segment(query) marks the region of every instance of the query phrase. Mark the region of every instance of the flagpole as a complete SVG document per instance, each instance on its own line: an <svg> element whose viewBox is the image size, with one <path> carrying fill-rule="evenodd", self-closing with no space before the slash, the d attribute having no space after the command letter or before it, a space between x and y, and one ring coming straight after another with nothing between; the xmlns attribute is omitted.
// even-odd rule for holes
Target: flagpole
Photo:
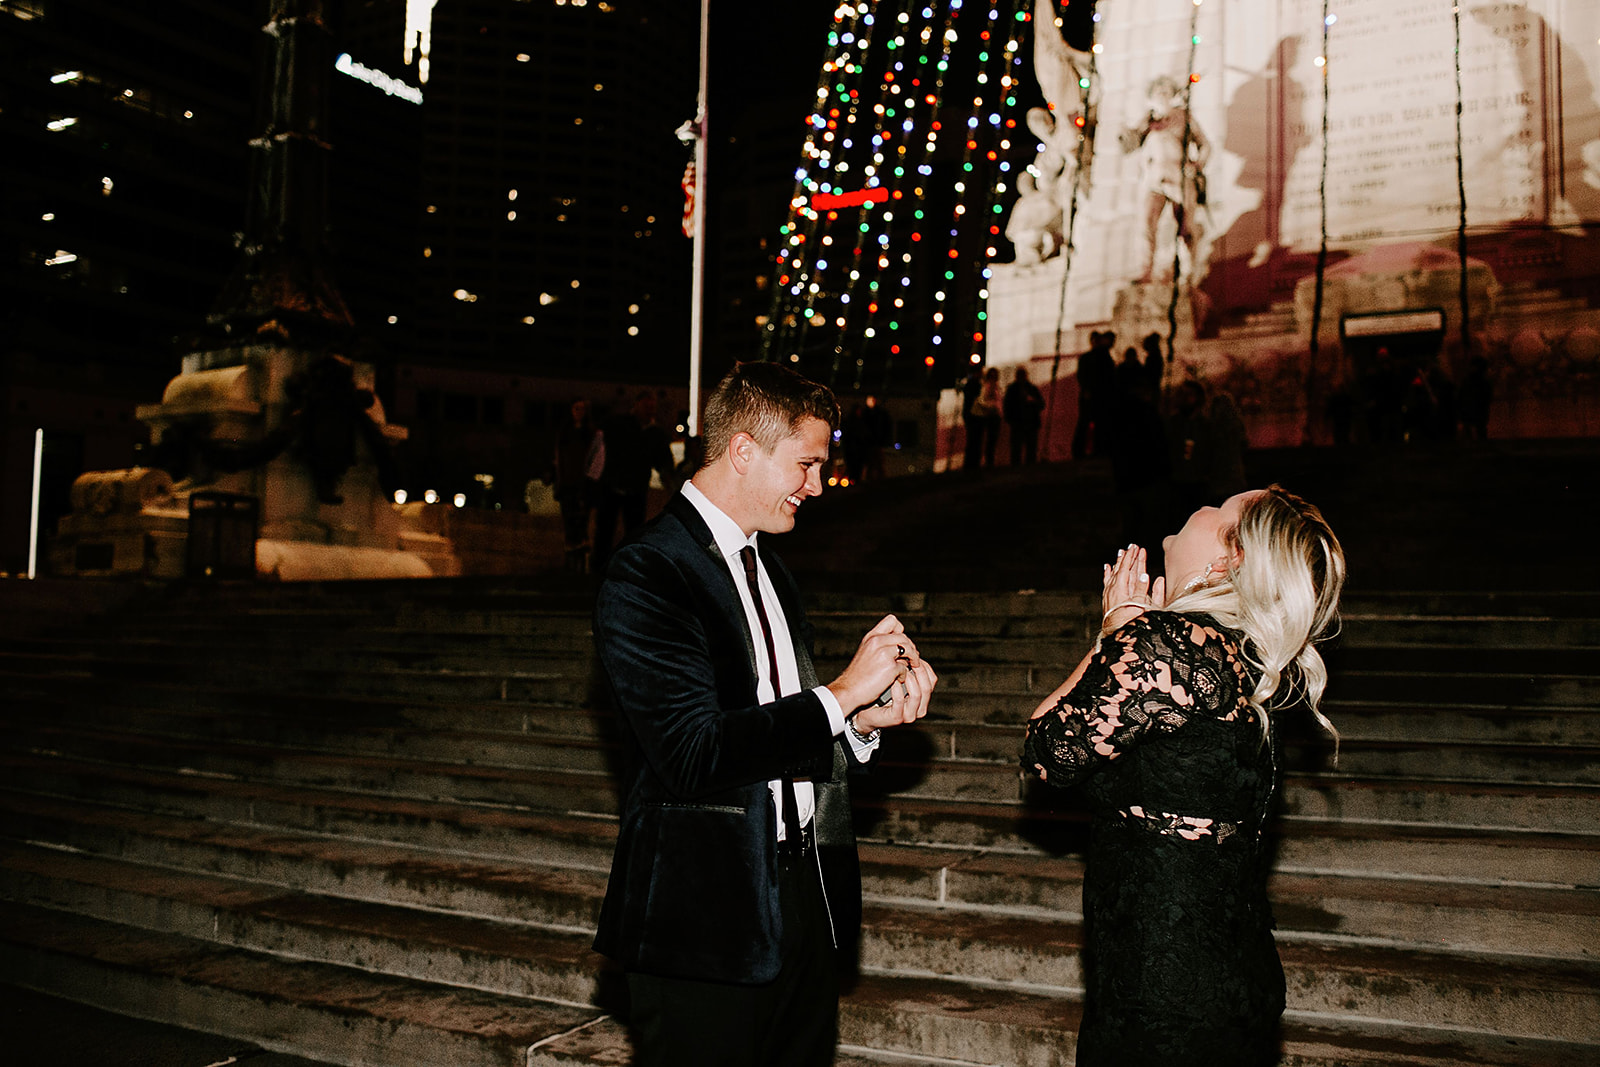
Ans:
<svg viewBox="0 0 1600 1067"><path fill-rule="evenodd" d="M688 432L691 437L699 435L702 351L704 328L703 314L705 254L705 210L707 186L707 138L709 15L710 0L701 0L698 102L696 121L693 227L693 259L688 414Z"/></svg>

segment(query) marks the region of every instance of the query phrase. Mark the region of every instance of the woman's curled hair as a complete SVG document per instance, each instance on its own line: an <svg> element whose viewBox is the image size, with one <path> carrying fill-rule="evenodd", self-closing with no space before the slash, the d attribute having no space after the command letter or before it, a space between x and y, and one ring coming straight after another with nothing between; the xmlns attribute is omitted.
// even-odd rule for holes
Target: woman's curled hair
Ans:
<svg viewBox="0 0 1600 1067"><path fill-rule="evenodd" d="M1318 722L1337 739L1337 732L1318 707L1327 682L1327 669L1314 644L1337 633L1339 601L1346 573L1342 547L1317 508L1276 484L1250 498L1242 507L1238 523L1222 533L1230 557L1225 579L1179 596L1167 605L1168 610L1208 615L1245 636L1243 653L1261 675L1248 700L1259 710L1265 730L1268 703L1299 695Z"/></svg>

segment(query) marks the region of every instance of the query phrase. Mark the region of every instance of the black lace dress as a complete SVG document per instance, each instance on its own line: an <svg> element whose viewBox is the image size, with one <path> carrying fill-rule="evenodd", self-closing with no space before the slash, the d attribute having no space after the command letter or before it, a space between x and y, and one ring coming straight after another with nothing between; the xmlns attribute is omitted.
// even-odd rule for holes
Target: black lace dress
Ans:
<svg viewBox="0 0 1600 1067"><path fill-rule="evenodd" d="M1275 1063L1285 990L1265 889L1266 865L1260 831L1275 780L1272 741L1263 742L1259 717L1245 697L1255 681L1236 635L1206 617L1156 611L1142 615L1103 640L1076 686L1049 712L1029 724L1022 765L1052 785L1077 787L1092 811L1092 832L1084 886L1086 1003L1076 1051L1078 1065L1254 1065Z"/></svg>

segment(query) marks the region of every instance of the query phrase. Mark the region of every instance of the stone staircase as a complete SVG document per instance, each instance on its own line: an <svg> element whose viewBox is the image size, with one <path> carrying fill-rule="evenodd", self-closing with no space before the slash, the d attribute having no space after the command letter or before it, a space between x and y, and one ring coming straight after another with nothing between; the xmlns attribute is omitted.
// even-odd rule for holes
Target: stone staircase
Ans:
<svg viewBox="0 0 1600 1067"><path fill-rule="evenodd" d="M576 1066L627 1063L624 982L589 946L615 835L613 719L598 705L585 596L461 582L267 588L209 586L160 592L58 636L11 636L0 647L0 981L340 1064ZM1383 1064L1577 1067L1600 1058L1600 593L1365 594L1350 595L1327 710L1343 734L1338 763L1314 732L1284 720L1286 770L1272 890L1289 988L1283 1063L1318 1066ZM925 724L889 735L875 772L856 789L867 907L860 977L843 1002L841 1064L1069 1065L1081 990L1078 955L1083 817L1070 801L1026 782L1016 766L1021 721L1081 654L1099 614L1086 598L1055 593L873 596L857 592L814 597L820 674L841 665L863 630L889 609L901 614L944 680Z"/></svg>

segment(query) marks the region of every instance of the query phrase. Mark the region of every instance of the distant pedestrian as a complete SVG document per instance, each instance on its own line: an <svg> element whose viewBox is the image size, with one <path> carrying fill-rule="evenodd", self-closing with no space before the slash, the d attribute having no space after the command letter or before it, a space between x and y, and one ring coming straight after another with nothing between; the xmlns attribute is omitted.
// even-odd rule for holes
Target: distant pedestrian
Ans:
<svg viewBox="0 0 1600 1067"><path fill-rule="evenodd" d="M1003 399L999 382L999 368L990 366L983 374L979 398L973 403L973 418L981 421L983 428L983 442L982 459L983 465L992 468L994 464L1002 416Z"/></svg>
<svg viewBox="0 0 1600 1067"><path fill-rule="evenodd" d="M552 491L561 513L567 566L583 570L589 546L589 524L595 501L597 483L604 461L603 438L590 420L587 399L575 398L569 407L569 416L558 430L552 462Z"/></svg>
<svg viewBox="0 0 1600 1067"><path fill-rule="evenodd" d="M1115 333L1110 331L1091 331L1090 348L1078 357L1076 375L1078 387L1078 415L1071 448L1073 459L1109 455L1109 435L1114 387L1114 363L1111 353L1115 343Z"/></svg>
<svg viewBox="0 0 1600 1067"><path fill-rule="evenodd" d="M1038 456L1038 440L1045 403L1041 393L1031 382L1025 366L1019 365L1016 369L1013 382L1006 388L1002 404L1002 413L1010 432L1010 462L1014 466L1024 463L1036 463Z"/></svg>
<svg viewBox="0 0 1600 1067"><path fill-rule="evenodd" d="M620 516L623 538L628 537L643 527L652 471L657 472L665 480L672 480L675 464L667 433L656 422L657 398L647 390L639 393L631 409L610 418L603 427L605 458L599 481L592 563L595 572L602 572L617 538L617 522Z"/></svg>
<svg viewBox="0 0 1600 1067"><path fill-rule="evenodd" d="M965 436L963 469L970 472L978 470L981 460L986 425L982 417L974 414L974 405L979 402L983 386L981 370L975 366L970 369L962 387L963 397L962 418Z"/></svg>
<svg viewBox="0 0 1600 1067"><path fill-rule="evenodd" d="M1157 406L1160 366L1155 367L1153 375L1139 360L1138 350L1129 347L1117 369L1115 400L1110 447L1114 485L1124 524L1124 540L1136 544L1158 544L1170 528L1169 508L1171 461L1166 430Z"/></svg>

